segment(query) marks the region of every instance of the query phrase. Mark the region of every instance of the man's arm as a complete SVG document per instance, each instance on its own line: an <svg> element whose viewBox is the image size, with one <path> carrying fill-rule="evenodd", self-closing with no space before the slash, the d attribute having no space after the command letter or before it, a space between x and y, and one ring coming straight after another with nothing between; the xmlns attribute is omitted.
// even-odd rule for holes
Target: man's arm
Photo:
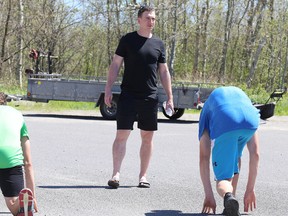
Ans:
<svg viewBox="0 0 288 216"><path fill-rule="evenodd" d="M34 172L32 163L32 159L30 149L30 142L28 137L25 136L21 138L21 143L24 159L24 165L25 177L26 187L30 189L33 193L34 197L34 207L36 212L38 211L36 199L35 188Z"/></svg>
<svg viewBox="0 0 288 216"><path fill-rule="evenodd" d="M112 87L118 76L120 68L122 65L123 61L123 57L119 56L120 55L115 54L113 58L113 60L109 68L109 71L107 77L107 82L105 88L105 96L104 101L105 99L105 104L109 107L111 106L112 96L112 90L111 92Z"/></svg>
<svg viewBox="0 0 288 216"><path fill-rule="evenodd" d="M216 209L216 202L214 197L212 188L210 180L210 164L211 146L211 142L210 137L207 130L204 130L204 131L200 139L200 159L199 163L200 167L200 171L201 179L203 184L205 195L205 199L203 205L202 213L208 213L213 212L215 215Z"/></svg>
<svg viewBox="0 0 288 216"><path fill-rule="evenodd" d="M257 174L259 161L259 142L258 135L257 131L249 141L248 140L247 146L249 153L249 171L247 184L245 193L244 198L244 212L248 212L250 208L251 212L256 206L256 197L254 189L256 181Z"/></svg>
<svg viewBox="0 0 288 216"><path fill-rule="evenodd" d="M163 87L166 93L167 97L166 109L170 108L170 109L174 111L173 96L172 91L171 80L171 76L168 68L167 63L159 63L159 70L160 80Z"/></svg>

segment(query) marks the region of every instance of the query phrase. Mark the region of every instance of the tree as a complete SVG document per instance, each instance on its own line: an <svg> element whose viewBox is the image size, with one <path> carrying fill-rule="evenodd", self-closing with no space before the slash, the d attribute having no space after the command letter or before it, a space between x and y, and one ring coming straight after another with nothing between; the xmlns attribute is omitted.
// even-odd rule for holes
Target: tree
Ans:
<svg viewBox="0 0 288 216"><path fill-rule="evenodd" d="M227 3L228 7L227 9L225 22L224 31L224 36L222 52L221 58L220 69L219 73L218 82L223 83L225 80L225 76L226 62L228 47L230 39L230 34L232 25L234 10L234 0L228 0Z"/></svg>
<svg viewBox="0 0 288 216"><path fill-rule="evenodd" d="M177 25L177 14L178 4L178 0L175 0L174 2L172 12L173 10L173 27L172 38L170 56L170 60L168 65L171 75L174 76L174 61L176 53L176 43Z"/></svg>
<svg viewBox="0 0 288 216"><path fill-rule="evenodd" d="M109 65L120 38L128 32L136 30L137 24L137 13L140 3L155 4L157 21L154 31L154 35L160 37L164 42L166 46L168 65L175 81L182 80L205 82L222 82L235 84L244 83L249 87L260 86L270 91L275 87L287 85L288 44L287 40L287 6L287 0L229 0L225 1L209 0L152 0L142 1L120 0L78 0L67 2L63 0L15 1L0 1L0 81L7 80L17 81L19 87L24 79L23 67L33 67L33 62L28 55L31 49L36 49L45 53L50 52L59 58L54 63L55 72L69 77L77 75L77 77L88 76L106 76Z"/></svg>
<svg viewBox="0 0 288 216"><path fill-rule="evenodd" d="M16 80L17 80L20 87L22 88L22 81L23 59L23 33L24 15L24 5L23 0L19 0L19 19L18 36L17 34L18 40L18 51L19 49L18 58L18 66L16 72Z"/></svg>
<svg viewBox="0 0 288 216"><path fill-rule="evenodd" d="M6 54L6 45L8 34L9 29L9 25L11 14L12 4L11 0L8 0L7 5L7 12L6 19L4 25L4 32L2 38L1 50L0 59L0 78L2 78L4 77L3 70L3 64L6 60L4 59ZM3 4L1 8L5 8L4 6L4 2L1 4Z"/></svg>
<svg viewBox="0 0 288 216"><path fill-rule="evenodd" d="M253 57L251 56L253 58L251 64L249 72L249 75L246 82L248 88L250 88L252 84L253 79L257 65L259 57L259 56L261 53L262 49L266 42L266 38L264 35L259 41L257 48ZM266 0L262 0L258 2L257 7L256 6L259 15L258 15L256 23L254 32L252 35L251 40L251 44L254 44L259 33L262 27L263 14L264 8L265 8L267 4Z"/></svg>

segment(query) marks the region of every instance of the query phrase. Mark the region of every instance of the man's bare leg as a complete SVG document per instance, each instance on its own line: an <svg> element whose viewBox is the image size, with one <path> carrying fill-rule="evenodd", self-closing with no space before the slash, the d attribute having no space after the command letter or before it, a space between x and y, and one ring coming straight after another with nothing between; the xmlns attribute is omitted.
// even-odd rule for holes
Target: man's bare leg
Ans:
<svg viewBox="0 0 288 216"><path fill-rule="evenodd" d="M228 179L230 180L225 180L217 181L217 183L216 188L219 195L223 198L227 192L231 192L232 194L233 190L232 183L232 179Z"/></svg>
<svg viewBox="0 0 288 216"><path fill-rule="evenodd" d="M131 132L131 130L117 130L116 137L113 144L112 155L113 153L113 171L112 178L116 178L119 180L121 165L123 160L125 156L126 150L126 146L127 140Z"/></svg>
<svg viewBox="0 0 288 216"><path fill-rule="evenodd" d="M154 131L147 131L141 130L141 134L142 142L140 152L140 167L139 180L144 177L146 179L147 170L149 166L150 161L152 154L153 146L153 142L152 142Z"/></svg>
<svg viewBox="0 0 288 216"><path fill-rule="evenodd" d="M239 158L238 161L239 173L234 175L233 179L232 180L233 194L235 196L236 196L236 192L239 178L239 174L241 169L241 158Z"/></svg>
<svg viewBox="0 0 288 216"><path fill-rule="evenodd" d="M5 197L5 201L8 208L13 215L17 215L17 214L19 210L19 204L18 197Z"/></svg>

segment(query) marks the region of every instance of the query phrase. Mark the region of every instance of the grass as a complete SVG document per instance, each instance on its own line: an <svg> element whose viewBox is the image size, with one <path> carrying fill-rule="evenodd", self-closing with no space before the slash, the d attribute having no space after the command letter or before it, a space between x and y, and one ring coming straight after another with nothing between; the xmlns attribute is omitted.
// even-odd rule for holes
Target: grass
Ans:
<svg viewBox="0 0 288 216"><path fill-rule="evenodd" d="M275 109L275 114L279 116L287 116L288 114L288 95L286 95L288 94L284 95L283 99L278 102Z"/></svg>
<svg viewBox="0 0 288 216"><path fill-rule="evenodd" d="M48 103L44 103L28 101L12 101L7 104L11 106L12 106L21 111L29 111L33 110L38 111L53 112L58 111L77 110L98 110L98 108L95 108L95 103L91 102L82 102L62 101L51 101Z"/></svg>
<svg viewBox="0 0 288 216"><path fill-rule="evenodd" d="M32 110L41 112L42 111L49 112L75 110L80 110L99 111L99 107L95 108L95 102L83 102L61 101L51 101L48 103L39 103L28 101L13 101L8 104L21 111L30 111ZM243 87L242 89L246 92L252 101L256 103L265 103L270 96L271 93L267 93L262 89L246 89ZM283 95L283 97L277 104L275 110L275 115L280 116L288 116L288 95L287 93ZM4 84L0 84L0 91L4 92L7 94L22 96L26 94L26 89L21 89L14 86L5 86ZM198 113L201 111L192 109L190 110L186 110L185 113Z"/></svg>

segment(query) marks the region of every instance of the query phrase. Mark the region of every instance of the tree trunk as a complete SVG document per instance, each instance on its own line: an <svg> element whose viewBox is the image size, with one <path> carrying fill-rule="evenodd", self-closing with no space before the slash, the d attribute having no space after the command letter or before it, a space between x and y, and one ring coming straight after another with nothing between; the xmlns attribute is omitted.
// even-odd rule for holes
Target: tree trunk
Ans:
<svg viewBox="0 0 288 216"><path fill-rule="evenodd" d="M6 50L5 48L6 44L7 37L8 33L9 23L11 15L11 0L8 1L7 11L7 15L5 23L4 32L1 46L0 63L0 78L4 77L4 75L2 71L4 61Z"/></svg>
<svg viewBox="0 0 288 216"><path fill-rule="evenodd" d="M22 78L23 60L23 32L24 14L24 9L23 0L19 0L19 22L18 39L18 51L19 49L18 58L18 64L16 74L16 79L21 89L22 87Z"/></svg>
<svg viewBox="0 0 288 216"><path fill-rule="evenodd" d="M116 14L116 23L117 27L116 25L117 33L117 37L120 38L121 36L121 32L120 27L121 29L120 18L120 7L118 1L119 0L115 0Z"/></svg>
<svg viewBox="0 0 288 216"><path fill-rule="evenodd" d="M249 2L248 2L244 10L242 15L237 23L237 33L235 41L233 46L231 50L231 59L230 68L229 70L230 74L229 79L232 80L232 78L235 82L235 72L237 72L238 71L234 69L234 65L237 59L236 57L235 59L236 52L238 48L238 45L240 37L240 29L242 21L246 15L249 7ZM238 79L237 81L241 80L242 73L241 71L238 75Z"/></svg>
<svg viewBox="0 0 288 216"><path fill-rule="evenodd" d="M282 74L280 86L283 90L284 88L285 87L287 88L288 87L284 85L286 84L285 83L287 84L287 79L286 75L287 77L288 62L288 40L286 37L286 51L285 58L285 62ZM286 79L286 83L285 81Z"/></svg>
<svg viewBox="0 0 288 216"><path fill-rule="evenodd" d="M180 43L181 45L182 43L182 54L181 58L183 63L183 68L180 73L181 75L185 77L186 74L189 70L189 66L188 59L189 61L188 44L188 34L187 23L188 17L187 4L188 0L185 0L183 3L182 9L183 11L183 19L182 23L183 33L183 37ZM179 57L180 59L180 56Z"/></svg>
<svg viewBox="0 0 288 216"><path fill-rule="evenodd" d="M135 28L134 20L134 16L132 10L132 8L129 8L129 20L131 25L131 29L134 30ZM136 8L137 3L135 2L137 1L132 1L132 5L131 6ZM126 4L128 8L129 5L128 0L126 0Z"/></svg>
<svg viewBox="0 0 288 216"><path fill-rule="evenodd" d="M200 8L199 4L199 0L197 0L196 3L196 22L195 39L195 50L194 55L193 68L193 72L197 72L198 70L199 55L200 49L199 50L200 38L200 24L201 24L199 12Z"/></svg>
<svg viewBox="0 0 288 216"><path fill-rule="evenodd" d="M175 0L174 5L173 12L174 12L173 16L174 14L173 21L174 19L173 26L173 33L171 49L170 56L169 66L169 70L171 74L172 78L174 75L174 62L175 56L176 42L177 26L177 14L178 4L178 0Z"/></svg>
<svg viewBox="0 0 288 216"><path fill-rule="evenodd" d="M267 76L267 80L266 84L265 89L269 91L272 91L273 81L273 77L275 72L273 72L274 65L275 59L275 54L273 40L274 42L274 36L273 27L274 19L273 15L274 9L273 3L274 5L274 0L270 0L269 4L269 8L270 18L269 27L270 29L268 30L269 34L268 54L270 57L268 60Z"/></svg>
<svg viewBox="0 0 288 216"><path fill-rule="evenodd" d="M257 65L259 57L265 44L266 44L266 39L264 36L259 43L257 50L255 53L250 69L249 75L247 81L247 87L250 88L252 84L253 79Z"/></svg>
<svg viewBox="0 0 288 216"><path fill-rule="evenodd" d="M110 47L111 43L111 17L110 4L110 0L107 0L107 48L108 60L108 64L110 65L112 61L112 57L111 46Z"/></svg>
<svg viewBox="0 0 288 216"><path fill-rule="evenodd" d="M242 57L245 63L244 64L244 69L243 67L242 71L247 71L249 67L249 61L251 54L252 44L251 40L253 28L253 22L255 14L254 11L254 0L248 2L250 2L250 8L248 12L249 19L248 19L247 23L246 32L245 47L243 51L243 55Z"/></svg>
<svg viewBox="0 0 288 216"><path fill-rule="evenodd" d="M255 8L254 7L254 0L249 2L251 2L251 7L249 11L249 14L250 16L248 20L247 32L247 36L246 38L244 55L243 55L245 62L245 69L248 70L249 66L249 62L252 56L252 53L253 47L255 44L256 39L260 30L261 30L262 25L263 11L266 6L267 2L262 0L263 1L258 1L258 2ZM257 14L258 16L256 20L255 28L253 29L254 18L256 17Z"/></svg>
<svg viewBox="0 0 288 216"><path fill-rule="evenodd" d="M205 82L206 78L206 70L207 52L207 33L208 23L211 12L209 2L209 0L206 0L206 4L205 11L203 7L203 15L204 17L202 23L203 21L203 29L201 32L201 36L202 40L201 45L201 49L202 53L201 58L201 63L202 77ZM204 15L205 12L205 17Z"/></svg>
<svg viewBox="0 0 288 216"><path fill-rule="evenodd" d="M230 38L230 34L232 23L233 14L234 10L234 0L228 0L228 6L226 16L224 31L224 39L222 51L221 62L219 74L218 81L219 83L225 82L225 75L227 52Z"/></svg>

